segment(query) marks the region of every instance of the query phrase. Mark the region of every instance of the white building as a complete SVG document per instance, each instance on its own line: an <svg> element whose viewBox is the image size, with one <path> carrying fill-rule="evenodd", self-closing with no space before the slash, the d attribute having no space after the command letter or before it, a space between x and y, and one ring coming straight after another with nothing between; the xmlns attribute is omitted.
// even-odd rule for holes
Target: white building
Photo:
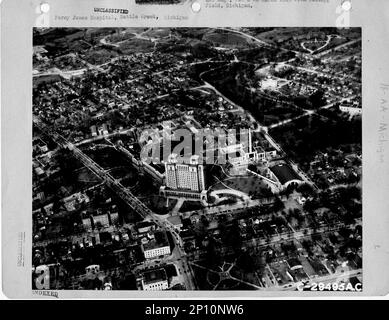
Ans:
<svg viewBox="0 0 389 320"><path fill-rule="evenodd" d="M189 158L189 160L181 158L177 158L177 154L171 154L165 164L165 173L166 185L160 188L160 194L168 199L171 198L184 198L190 200L198 200L206 204L207 198L207 192L205 187L204 166L199 163L199 156L194 155Z"/></svg>
<svg viewBox="0 0 389 320"><path fill-rule="evenodd" d="M168 255L171 253L170 246L165 246L159 247L147 249L144 251L144 255L146 259L152 259L161 256Z"/></svg>
<svg viewBox="0 0 389 320"><path fill-rule="evenodd" d="M166 180L166 187L173 189L190 190L200 192L205 190L205 186L204 171L203 165L199 164L199 156L195 155L191 156L187 164L184 159L178 159L177 154L171 154L165 164Z"/></svg>
<svg viewBox="0 0 389 320"><path fill-rule="evenodd" d="M189 160L184 158L178 158L176 153L172 153L165 164L165 172L166 186L162 186L160 189L160 194L168 199L171 198L175 199L184 198L190 200L199 200L206 204L207 198L207 190L205 189L204 166L199 163L199 156L195 155L191 156Z"/></svg>
<svg viewBox="0 0 389 320"><path fill-rule="evenodd" d="M177 182L176 167L174 164L170 163L166 163L165 165L166 181L166 186L173 189L177 189Z"/></svg>
<svg viewBox="0 0 389 320"><path fill-rule="evenodd" d="M221 148L221 153L225 155L229 163L230 163L234 166L247 166L249 163L254 162L269 160L277 156L277 150L272 150L268 151L262 150L259 152L256 150L252 150L251 146L247 153L244 148L244 147L240 142L240 144L232 145L227 147Z"/></svg>
<svg viewBox="0 0 389 320"><path fill-rule="evenodd" d="M260 82L261 89L268 90L276 90L278 87L278 81L276 79L266 78Z"/></svg>
<svg viewBox="0 0 389 320"><path fill-rule="evenodd" d="M356 107L348 105L340 105L340 107L339 107L342 112L346 112L347 113L351 116L360 115L362 114L362 108L360 107Z"/></svg>
<svg viewBox="0 0 389 320"><path fill-rule="evenodd" d="M171 253L170 245L165 231L156 231L154 234L154 239L149 241L146 243L142 243L143 252L146 259L151 259L156 258L160 256L170 255Z"/></svg>
<svg viewBox="0 0 389 320"><path fill-rule="evenodd" d="M143 290L148 291L156 291L167 290L168 288L168 282L166 273L165 269L161 268L144 272L142 276L142 286Z"/></svg>

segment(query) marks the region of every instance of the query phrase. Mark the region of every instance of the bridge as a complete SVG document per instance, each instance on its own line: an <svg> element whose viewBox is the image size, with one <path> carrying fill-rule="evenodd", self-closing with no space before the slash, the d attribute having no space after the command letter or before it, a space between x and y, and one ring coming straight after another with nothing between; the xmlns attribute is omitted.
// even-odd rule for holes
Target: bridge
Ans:
<svg viewBox="0 0 389 320"><path fill-rule="evenodd" d="M179 234L172 224L167 220L165 220L156 214L138 199L132 193L110 174L83 152L75 145L66 139L57 132L49 128L37 117L33 116L33 122L39 129L50 136L58 145L68 149L73 152L74 156L86 166L90 170L103 180L111 190L115 192L131 209L137 213L144 219L147 217L149 218L160 227L171 232L174 244L177 249L174 254L174 259L182 264L186 264L191 272L189 274L183 273L186 285L189 290L192 290L196 288L192 278L193 276L192 271L187 259L186 254L183 248L183 242Z"/></svg>
<svg viewBox="0 0 389 320"><path fill-rule="evenodd" d="M114 191L128 206L143 218L149 217L154 218L153 220L163 226L162 222L158 219L155 218L155 213L151 210L137 198L133 194L108 172L99 165L75 145L67 140L58 133L50 129L37 118L35 116L33 119L35 125L41 130L47 134L59 145L72 151L75 157L86 167L99 177L104 180L108 187Z"/></svg>

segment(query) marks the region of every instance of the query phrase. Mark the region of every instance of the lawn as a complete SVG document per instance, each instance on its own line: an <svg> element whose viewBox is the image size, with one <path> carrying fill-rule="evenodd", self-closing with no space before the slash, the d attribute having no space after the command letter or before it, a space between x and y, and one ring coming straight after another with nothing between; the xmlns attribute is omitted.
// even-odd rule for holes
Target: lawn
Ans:
<svg viewBox="0 0 389 320"><path fill-rule="evenodd" d="M263 196L267 195L269 191L267 186L261 179L256 176L250 175L246 175L248 176L228 178L222 181L225 185L221 183L215 184L212 188L212 190L217 190L226 189L225 184L230 188L243 192L249 195L263 195Z"/></svg>
<svg viewBox="0 0 389 320"><path fill-rule="evenodd" d="M244 36L234 33L229 32L227 33L216 32L212 32L204 35L203 40L206 40L211 42L217 45L236 46L247 46L248 44L247 40Z"/></svg>
<svg viewBox="0 0 389 320"><path fill-rule="evenodd" d="M159 28L155 29L152 29L142 34L145 36L155 38L161 38L169 36L169 35L171 32L170 28Z"/></svg>
<svg viewBox="0 0 389 320"><path fill-rule="evenodd" d="M120 51L124 54L129 54L141 52L149 52L154 48L154 44L150 41L142 39L138 39L134 38L133 39L127 40L126 41L121 43L119 47Z"/></svg>

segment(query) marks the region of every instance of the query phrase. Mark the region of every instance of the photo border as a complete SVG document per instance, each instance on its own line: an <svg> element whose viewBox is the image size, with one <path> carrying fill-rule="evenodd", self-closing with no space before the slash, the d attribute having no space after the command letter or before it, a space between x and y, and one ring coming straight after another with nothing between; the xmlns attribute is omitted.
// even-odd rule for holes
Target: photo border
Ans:
<svg viewBox="0 0 389 320"><path fill-rule="evenodd" d="M129 26L192 27L207 26L284 27L295 26L316 27L337 26L347 20L347 14L338 8L342 1L332 0L326 3L282 3L274 4L257 2L255 8L227 10L220 15L220 10L204 9L193 15L189 6L136 5L128 1L101 1L98 5L117 8L128 8L131 13L166 16L189 16L189 20L156 20L151 23L143 20L123 21L114 20L64 23L53 19L54 15L90 14L97 3L92 0L47 0L51 8L49 14L42 14L40 9L41 0L24 1L4 0L1 4L1 36L2 174L2 255L3 291L10 298L49 298L31 289L31 242L32 236L31 207L32 105L32 27L41 25L53 27L97 27ZM352 8L348 17L350 26L362 28L362 88L363 119L362 123L363 167L362 191L363 207L363 293L346 292L244 291L177 291L155 292L133 291L89 291L55 290L60 298L195 298L256 299L262 297L308 297L361 296L382 295L388 292L389 276L387 269L389 258L389 200L387 196L389 191L389 159L388 130L382 128L382 124L388 125L389 111L385 110L385 101L389 101L389 38L387 34L389 30L389 2L384 0L352 0Z"/></svg>

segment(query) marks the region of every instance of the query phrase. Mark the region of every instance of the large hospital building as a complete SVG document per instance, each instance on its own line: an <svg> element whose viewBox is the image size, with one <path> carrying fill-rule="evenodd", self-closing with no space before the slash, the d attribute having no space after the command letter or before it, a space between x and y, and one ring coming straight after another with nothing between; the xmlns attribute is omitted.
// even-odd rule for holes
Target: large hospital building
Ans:
<svg viewBox="0 0 389 320"><path fill-rule="evenodd" d="M165 164L165 177L166 185L162 186L160 190L161 194L168 198L185 198L189 200L199 200L206 201L206 192L204 174L204 166L199 163L199 156L193 155L188 159L179 157L174 153L169 156L167 161Z"/></svg>

